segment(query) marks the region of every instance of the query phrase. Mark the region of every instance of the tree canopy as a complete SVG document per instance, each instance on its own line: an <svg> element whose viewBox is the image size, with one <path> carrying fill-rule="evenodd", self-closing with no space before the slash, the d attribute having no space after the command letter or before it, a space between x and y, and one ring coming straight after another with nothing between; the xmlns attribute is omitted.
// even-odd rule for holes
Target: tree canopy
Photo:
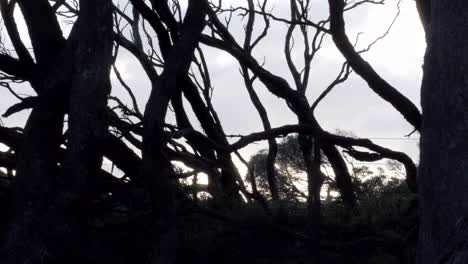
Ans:
<svg viewBox="0 0 468 264"><path fill-rule="evenodd" d="M1 260L5 263L183 263L191 253L202 259L203 253L191 251L178 241L197 239L207 242L206 251L217 257L210 235L221 233L220 248L225 249L249 238L240 236L238 241L226 239L238 230L255 230L262 239L283 247L281 240L297 242L300 246L283 250L318 263L336 263L337 257L323 252L332 252L329 240L351 252L353 248L339 236L348 229L348 238L360 239L348 225L366 213L364 201L385 201L384 189L403 193L404 204L391 199L388 204L398 204L392 212L412 223L417 194L420 213L418 263L461 263L467 253L459 248L466 241L452 232L464 233L464 210L468 208L465 189L466 163L466 102L463 98L467 87L463 66L466 62L466 4L463 0L445 1L415 0L428 43L421 94L423 111L385 78L362 56L388 35L400 11L400 1L393 21L361 49L359 35L353 41L345 28L347 14L386 2L369 0L358 1L328 0L328 6L315 13L316 2L307 0L289 0L287 15L274 13L268 0L248 0L227 5L221 1L194 0L180 1L136 0L0 0L0 85L18 101L9 103L3 118L25 114L28 120L20 127L0 126L0 204L5 212ZM410 155L377 144L370 139L327 131L316 115L316 109L337 86L344 85L352 74L361 79L382 103L389 105L421 135L421 165L419 170ZM250 101L233 100L237 109L249 105L260 119L262 131L230 136L212 96L218 89L213 83L212 57L210 52L222 52L233 60L239 69L238 88L247 93ZM317 58L325 45L334 45L344 61L336 70L337 74L316 97L310 94ZM274 51L283 56L287 72L269 69L257 52L267 42L273 24L286 28L282 50ZM410 225L398 229L396 239L386 234L376 238L377 229L366 234L360 243L379 243L401 263L415 254L398 248L402 232L412 237L418 229ZM372 174L366 167L354 168L350 159L361 162L390 161L405 179L384 181L383 172L367 182L359 178L363 173ZM269 95L278 98L296 122L274 126L271 120L271 105L264 102ZM128 81L118 62L122 57L136 62L145 85L135 85ZM249 158L243 156L241 149L262 141L268 147ZM337 192L333 205L323 205L323 183ZM289 223L293 218L291 202L298 202L304 222ZM185 221L203 223L190 239L184 236L186 230L195 230L196 224L187 229ZM252 209L260 225L240 219ZM340 211L335 231L328 215L335 209ZM230 228L210 229L208 222L221 221ZM241 17L242 29L232 26L233 17ZM122 250L111 258L112 247ZM246 176L241 173L240 166L248 168ZM28 96L20 90L25 88L32 90ZM452 241L454 245L445 247L444 240ZM116 237L126 241L117 246Z"/></svg>

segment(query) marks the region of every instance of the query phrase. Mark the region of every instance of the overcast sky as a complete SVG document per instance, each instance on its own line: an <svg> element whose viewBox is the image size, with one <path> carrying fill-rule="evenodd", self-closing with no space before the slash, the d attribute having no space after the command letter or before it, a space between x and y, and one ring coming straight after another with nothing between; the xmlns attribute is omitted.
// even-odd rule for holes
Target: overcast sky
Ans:
<svg viewBox="0 0 468 264"><path fill-rule="evenodd" d="M374 139L375 142L391 149L405 152L416 161L418 153L417 140L408 140L403 137L412 131L411 126L406 123L402 116L387 103L374 94L363 80L353 73L347 82L338 86L321 102L316 111L316 116L323 128L331 132L338 129L352 132L359 137L382 138L396 138L394 139ZM388 36L363 55L383 78L408 97L419 107L420 84L422 76L422 65L425 46L424 37L413 0L402 0L401 13ZM204 46L214 88L213 104L217 110L227 134L246 134L262 130L262 126L257 113L250 101L239 72L239 65L230 55ZM386 31L386 27L390 24L397 10L395 0L387 0L387 4L357 9L346 14L346 26L350 39L354 40L357 33L362 31L358 47L364 48L371 41ZM307 95L311 103L336 76L344 59L338 52L328 36L323 47L314 63ZM273 21L268 37L255 49L254 54L258 61L264 61L267 69L291 82L283 52L286 26ZM147 79L137 61L123 51L118 59L117 65L124 78L135 91L142 110L150 93ZM262 85L256 84L256 89L268 112L273 127L297 123L296 119L283 101L270 94ZM289 17L288 0L271 0L271 6L275 15L285 18ZM328 6L326 0L311 0L313 17L323 18L327 16ZM10 104L17 101L4 89L0 89L0 112L3 113ZM24 123L27 113L1 119L3 124L9 126L18 126ZM234 35L243 39L242 25L246 21L241 21L239 17L235 17L230 29ZM266 145L262 143L245 148L242 153L247 157ZM27 43L27 36L24 23L18 22L23 38ZM119 96L126 96L122 89L115 85L112 92ZM244 0L230 0L223 3L236 5L244 3ZM25 86L19 90L24 93L32 93ZM300 62L300 53L294 57ZM299 50L301 45L295 44Z"/></svg>
<svg viewBox="0 0 468 264"><path fill-rule="evenodd" d="M375 139L375 142L396 150L404 151L416 160L418 153L417 141L402 139L413 130L397 111L373 93L364 81L356 75L352 75L350 80L336 88L318 107L316 114L321 125L330 132L339 129L353 132L359 137L386 138L400 138L398 139ZM424 37L413 0L403 0L401 7L401 14L387 37L364 56L385 79L410 99L419 107L419 96L422 73L422 64L425 46ZM227 134L244 134L262 129L259 117L249 100L248 95L241 81L237 62L226 53L209 49L210 63L215 90L214 95L214 104L220 115ZM347 30L352 40L358 32L365 32L360 38L361 47L367 46L369 42L384 33L391 22L397 10L395 1L387 1L387 5L368 8L361 8L346 15ZM311 103L335 77L344 59L328 37L324 47L313 66L308 94ZM284 37L287 27L273 22L269 37L253 52L259 61L265 60L266 67L274 73L287 79L292 84L283 53ZM297 123L296 119L283 101L270 94L263 86L257 85L257 91L266 107L273 126ZM288 18L288 1L274 1L274 12L279 16ZM313 1L312 10L317 10L317 17L322 18L327 15L328 6L325 1ZM243 36L242 29L234 24L230 27L239 37ZM259 147L252 146L247 156ZM242 1L229 1L235 4ZM298 53L297 60L302 55Z"/></svg>

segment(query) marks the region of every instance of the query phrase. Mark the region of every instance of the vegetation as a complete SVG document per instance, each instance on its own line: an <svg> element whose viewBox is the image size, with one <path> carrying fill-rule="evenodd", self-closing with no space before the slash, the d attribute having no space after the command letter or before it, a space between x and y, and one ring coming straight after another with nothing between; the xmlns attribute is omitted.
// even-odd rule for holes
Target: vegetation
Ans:
<svg viewBox="0 0 468 264"><path fill-rule="evenodd" d="M221 1L195 0L0 0L0 84L15 100L7 100L4 118L26 115L28 121L18 126L0 126L0 208L1 263L72 263L280 263L468 263L466 212L468 208L468 180L466 103L468 58L467 1L415 0L428 45L421 94L423 112L395 87L381 77L363 55L390 32L395 20L378 37L362 46L357 34L354 42L345 28L346 16L367 6L382 5L385 0L328 0L328 9L315 9L317 2L306 0L288 1L288 15L274 13L268 0L247 0L230 7ZM338 85L345 85L351 73L364 80L372 92L395 109L421 136L421 163L419 169L408 154L380 146L368 139L341 132L332 133L324 130L314 111ZM263 130L231 140L213 99L215 74L211 66L213 50L228 55L241 70L237 86L248 94L250 101L233 100L237 108L251 105L258 116ZM334 43L344 62L337 67L335 77L314 97L309 93L318 56L324 45ZM282 52L287 71L268 68L258 50L267 44L273 26L284 32ZM272 106L264 102L271 95L278 97L297 122L274 127L270 119ZM133 60L143 82L130 83L119 70L119 60ZM246 160L241 153L242 148L264 140L268 147ZM389 162L391 169L357 166L354 162L385 161ZM249 169L246 177L240 173L240 162ZM400 0L396 7L396 19L400 11ZM231 25L236 18L238 27Z"/></svg>

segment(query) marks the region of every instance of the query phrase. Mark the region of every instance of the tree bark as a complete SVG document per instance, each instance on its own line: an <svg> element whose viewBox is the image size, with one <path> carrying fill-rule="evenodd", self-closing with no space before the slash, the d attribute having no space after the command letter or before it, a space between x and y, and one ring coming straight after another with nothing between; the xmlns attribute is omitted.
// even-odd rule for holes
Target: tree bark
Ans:
<svg viewBox="0 0 468 264"><path fill-rule="evenodd" d="M64 166L67 184L71 191L80 197L83 193L90 179L96 176L101 167L103 152L102 143L107 132L107 97L110 92L110 82L109 78L112 61L113 27L112 14L112 2L108 0L81 0L80 5L80 16L77 22L76 34L80 38L73 47L73 73L71 77L71 87L68 95L69 133L66 156Z"/></svg>
<svg viewBox="0 0 468 264"><path fill-rule="evenodd" d="M58 215L63 214L63 223L59 223L69 228L70 233L65 235L63 239L68 242L68 257L72 257L75 250L88 244L86 236L86 225L89 214L91 187L100 172L103 158L103 142L108 129L107 122L107 98L110 93L110 69L112 62L113 34L113 6L111 0L80 0L80 14L75 26L77 40L72 46L73 53L71 62L73 69L68 96L68 135L67 148L62 169L63 173L59 182L59 193L55 202ZM84 259L79 254L76 259Z"/></svg>
<svg viewBox="0 0 468 264"><path fill-rule="evenodd" d="M421 134L421 142L420 167L418 179L418 186L420 194L420 221L417 263L423 264L438 263L468 263L468 239L466 225L468 206L468 104L466 97L468 93L468 26L468 2L464 0L440 1L431 1L431 14L430 31L424 65L424 74L421 95L423 118Z"/></svg>
<svg viewBox="0 0 468 264"><path fill-rule="evenodd" d="M240 197L236 183L237 169L232 164L232 160L229 154L216 153L212 150L207 149L197 142L192 138L187 138L190 144L198 149L204 158L215 160L218 154L218 160L224 162L221 171L211 170L208 174L209 190L215 199L222 201L226 201L230 204L240 201ZM166 1L152 1L153 9L149 8L142 0L131 0L132 3L153 28L158 36L159 46L163 58L167 60L173 46L171 42L177 42L181 36L180 28L172 15L171 15ZM190 104L203 129L208 136L220 144L229 145L220 125L214 119L199 93L198 89L188 75L181 77L180 85L183 93ZM180 128L191 128L191 124L186 117L183 109L176 109L176 114L177 122ZM176 107L183 107L181 94L171 97L172 104Z"/></svg>
<svg viewBox="0 0 468 264"><path fill-rule="evenodd" d="M63 118L66 103L63 99L65 87L62 76L67 74L59 71L53 62L61 63L59 58L62 53L65 43L58 22L50 5L47 0L37 1L17 1L25 18L37 62L41 67L27 67L36 71L25 76L39 96L39 102L30 115L25 127L23 140L18 144L16 181L14 188L14 211L5 246L7 252L5 262L10 263L39 263L45 257L45 253L50 251L49 244L51 236L47 231L48 223L47 212L54 197L55 180L58 174L57 164L59 148L62 140ZM25 52L21 52L23 62L27 61ZM41 79L35 78L41 75Z"/></svg>
<svg viewBox="0 0 468 264"><path fill-rule="evenodd" d="M364 60L356 50L346 34L345 29L344 11L345 5L345 0L329 0L330 14L330 29L334 43L345 58L354 71L366 81L369 86L376 94L389 103L398 111L399 111L406 120L417 130L419 130L421 125L421 114L415 105L406 97L381 77L372 67L368 62Z"/></svg>
<svg viewBox="0 0 468 264"><path fill-rule="evenodd" d="M80 244L69 236L73 228L74 218L81 216L81 211L66 211L71 207L70 193L74 192L77 198L85 188L83 180L99 173L101 163L96 161L102 153L93 148L100 141L85 142L93 129L103 132L101 120L95 120L95 114L106 113L100 108L89 111L96 104L105 107L107 92L99 96L93 91L100 91L103 87L98 83L109 75L110 60L105 58L107 53L109 58L112 50L112 6L109 0L99 1L81 1L81 11L68 40L64 41L54 13L47 1L19 1L27 23L37 61L40 66L38 75L43 79L32 79L31 84L39 94L38 102L28 119L24 133L24 139L19 146L15 190L15 214L7 242L8 260L12 263L50 263L64 261L71 263L78 261L81 257L74 248ZM67 173L63 173L59 167L64 116L69 101L67 96L71 96L70 119L70 137L69 141L71 152L67 154Z"/></svg>
<svg viewBox="0 0 468 264"><path fill-rule="evenodd" d="M308 191L307 198L307 203L308 223L309 233L312 239L309 243L309 252L312 258L315 263L320 263L320 240L321 218L321 204L320 193L323 182L322 174L320 170L321 162L321 147L318 137L312 138L309 136L299 135L299 142L306 166L307 176L307 187Z"/></svg>
<svg viewBox="0 0 468 264"><path fill-rule="evenodd" d="M181 38L173 47L166 61L165 69L157 81L157 85L152 90L145 111L143 138L143 147L142 151L143 157L141 173L146 182L151 199L153 212L155 243L150 254L150 263L157 264L174 263L177 237L175 222L176 218L175 197L175 188L171 174L172 166L165 150L166 142L166 136L164 130L165 119L169 102L173 96L177 95L181 85L180 79L187 74L198 39L205 25L204 18L208 7L205 0L191 0L184 20Z"/></svg>
<svg viewBox="0 0 468 264"><path fill-rule="evenodd" d="M431 0L416 0L416 7L424 30L427 38L429 36L429 32L431 20L431 13L430 15L431 9Z"/></svg>

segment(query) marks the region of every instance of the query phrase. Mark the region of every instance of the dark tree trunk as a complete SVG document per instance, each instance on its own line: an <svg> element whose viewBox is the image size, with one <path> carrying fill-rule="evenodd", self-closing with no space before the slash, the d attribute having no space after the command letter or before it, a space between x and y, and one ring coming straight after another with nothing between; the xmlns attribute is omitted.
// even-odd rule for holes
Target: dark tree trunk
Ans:
<svg viewBox="0 0 468 264"><path fill-rule="evenodd" d="M179 92L181 93L172 98L172 104L174 108L177 123L180 129L194 129L185 111L182 99L182 91ZM221 176L220 172L215 168L213 168L208 170L207 174L208 176L208 189L211 195L216 199L221 199L223 191L222 192L222 187L220 182ZM201 156L213 161L217 160L215 151L207 146L202 142L201 142L195 138L197 137L189 136L187 138L189 144L201 154Z"/></svg>
<svg viewBox="0 0 468 264"><path fill-rule="evenodd" d="M224 162L220 173L215 169L208 171L208 180L209 190L215 199L222 201L226 201L230 204L240 201L240 197L236 183L237 169L232 165L232 160L229 154L223 155L203 146L193 138L187 138L190 144L198 150L203 157L213 160L218 159L218 161ZM159 44L162 55L166 61L172 48L172 42L177 42L181 36L181 32L177 22L170 12L167 1L151 1L154 9L149 8L142 0L131 0L132 3L153 28L158 36ZM220 144L228 145L228 142L224 134L220 125L216 122L202 98L198 89L188 75L186 76L181 76L180 85L181 89L191 106L203 129L208 136ZM176 95L171 98L172 103L176 109L176 114L177 122L180 128L191 128L191 125L184 112L182 102L181 91L178 91Z"/></svg>
<svg viewBox="0 0 468 264"><path fill-rule="evenodd" d="M356 204L356 200L353 183L345 161L336 146L329 143L323 142L320 146L324 154L327 158L331 165L333 171L335 175L335 180L343 202L348 208L353 208ZM315 117L308 111L304 111L304 115L301 115L300 122L303 122L305 124L309 124L316 127L321 131L323 130L318 123Z"/></svg>
<svg viewBox="0 0 468 264"><path fill-rule="evenodd" d="M97 176L101 165L99 161L101 153L94 148L99 145L94 131L105 132L103 118L96 117L104 113L107 92L104 92L103 80L109 76L109 68L112 49L112 6L110 0L90 1L81 1L81 12L67 42L64 41L53 11L47 1L19 1L27 22L37 61L40 65L38 76L42 76L43 80L34 79L30 82L39 95L38 104L33 110L27 122L24 134L24 139L18 150L17 175L14 200L16 210L7 241L8 259L11 263L58 263L62 262L74 263L84 256L74 246L84 246L70 236L76 220L80 218L82 211L68 210L86 188L84 184L91 175ZM68 94L72 97L70 107L70 136L69 140L70 152L66 154L66 173L57 166L60 161L60 144L62 143L63 119L69 101Z"/></svg>
<svg viewBox="0 0 468 264"><path fill-rule="evenodd" d="M63 121L63 111L54 103L48 100L42 100L32 112L28 120L24 133L24 139L20 145L17 157L17 170L14 194L14 214L5 247L8 251L8 263L22 263L26 261L37 264L45 251L49 251L47 239L48 235L47 224L50 220L47 213L55 195L55 183L58 172L56 162L58 158L58 150L61 142Z"/></svg>
<svg viewBox="0 0 468 264"><path fill-rule="evenodd" d="M70 229L70 233L62 238L69 244L66 248L68 253L65 257L73 257L86 261L81 254L75 255L77 248L85 250L89 243L86 236L86 225L89 214L90 198L92 183L96 181L102 166L104 137L107 133L107 98L110 92L110 69L112 62L113 34L113 21L112 14L113 6L111 0L80 0L80 15L75 27L77 40L72 39L72 61L73 69L68 97L68 136L67 149L63 166L63 173L59 182L59 193L55 202L58 215L64 214L61 224Z"/></svg>
<svg viewBox="0 0 468 264"><path fill-rule="evenodd" d="M430 31L424 65L424 75L421 96L423 115L421 135L420 173L418 179L420 198L420 227L417 263L423 264L438 263L468 263L468 231L467 227L468 207L468 102L468 35L468 2L464 0L439 1L431 1L431 11Z"/></svg>
<svg viewBox="0 0 468 264"><path fill-rule="evenodd" d="M327 144L322 144L322 148L323 152L331 164L335 176L335 180L338 189L340 193L341 199L345 205L349 208L353 208L356 204L356 197L354 188L351 176L347 167L346 163L337 147L333 145Z"/></svg>
<svg viewBox="0 0 468 264"><path fill-rule="evenodd" d="M315 262L319 263L320 259L320 239L321 217L321 206L320 193L323 181L320 170L320 159L321 161L320 153L321 147L318 138L312 138L309 136L299 135L299 142L306 166L308 189L307 202L308 223L309 233L312 239L309 244L309 252Z"/></svg>
<svg viewBox="0 0 468 264"><path fill-rule="evenodd" d="M279 194L277 185L276 178L275 162L278 150L277 142L275 138L270 138L272 139L268 139L268 152L266 162L266 172L269 190L273 201L279 201ZM249 94L250 98L258 113L262 122L264 130L271 130L271 124L267 112L265 108L261 102L253 86L253 82L250 77L248 69L245 65L241 65L245 85ZM249 6L251 3L249 1Z"/></svg>
<svg viewBox="0 0 468 264"><path fill-rule="evenodd" d="M63 83L60 77L54 76L57 72L53 64L61 53L65 43L59 26L52 8L46 0L36 1L17 1L25 18L37 62L42 67L33 69L37 71L29 75L34 76L41 76L42 80L35 78L28 80L39 95L39 101L29 117L25 128L23 141L18 145L17 156L17 169L13 203L14 211L12 221L5 244L7 263L22 263L26 262L37 263L44 257L44 253L49 251L47 240L49 236L47 228L48 222L47 212L55 192L54 182L58 174L57 160L59 147L62 139L63 118L65 106L65 100L60 100L63 96ZM29 55L22 52L22 60Z"/></svg>
<svg viewBox="0 0 468 264"><path fill-rule="evenodd" d="M73 66L74 70L72 76L68 102L69 126L69 133L66 158L64 166L66 177L71 187L78 196L84 193L90 179L95 178L101 167L103 153L102 144L104 137L107 133L107 97L110 92L110 69L112 62L113 34L112 0L82 0L80 7L80 17L78 21L77 30L78 42L74 45Z"/></svg>
<svg viewBox="0 0 468 264"><path fill-rule="evenodd" d="M151 199L153 214L155 243L150 254L150 263L157 264L174 263L177 236L175 222L176 218L175 197L175 184L171 178L172 165L164 150L167 142L164 130L165 121L168 105L172 97L177 96L181 85L180 81L187 74L198 39L205 25L204 17L208 6L205 0L191 0L184 20L181 37L173 47L167 58L165 68L152 90L145 110L142 155L143 153L142 170L142 177L146 182Z"/></svg>
<svg viewBox="0 0 468 264"><path fill-rule="evenodd" d="M207 136L209 137L219 144L228 146L229 144L220 126L215 121L210 112L209 108L206 106L195 85L187 76L182 87L185 96L190 103L195 114ZM236 183L236 174L238 174L237 169L232 165L232 160L229 153L222 153L222 151L218 151L217 156L218 156L218 160L222 162L223 168L219 174L208 175L210 187L220 194L216 196L221 197L221 201L225 201L229 204L233 204L241 200L240 199L239 190Z"/></svg>

